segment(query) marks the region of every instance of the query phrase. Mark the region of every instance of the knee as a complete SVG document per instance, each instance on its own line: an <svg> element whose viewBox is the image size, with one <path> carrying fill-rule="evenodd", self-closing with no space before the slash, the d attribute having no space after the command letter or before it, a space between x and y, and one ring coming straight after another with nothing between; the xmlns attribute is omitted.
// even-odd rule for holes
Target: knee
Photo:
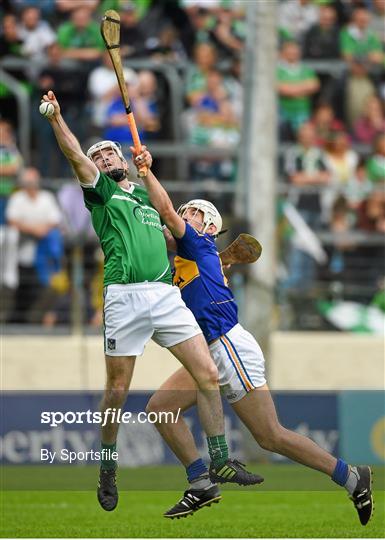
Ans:
<svg viewBox="0 0 385 540"><path fill-rule="evenodd" d="M210 357L210 361L206 363L204 367L201 368L198 372L193 375L195 379L199 389L204 390L216 389L218 385L219 374L217 368L214 363Z"/></svg>
<svg viewBox="0 0 385 540"><path fill-rule="evenodd" d="M115 406L119 406L124 403L128 392L129 387L129 383L125 379L117 378L113 378L108 380L106 385L104 397L104 401Z"/></svg>
<svg viewBox="0 0 385 540"><path fill-rule="evenodd" d="M256 438L259 445L264 449L271 452L279 452L282 446L282 442L284 438L284 428L279 424L271 427L263 433L259 434Z"/></svg>

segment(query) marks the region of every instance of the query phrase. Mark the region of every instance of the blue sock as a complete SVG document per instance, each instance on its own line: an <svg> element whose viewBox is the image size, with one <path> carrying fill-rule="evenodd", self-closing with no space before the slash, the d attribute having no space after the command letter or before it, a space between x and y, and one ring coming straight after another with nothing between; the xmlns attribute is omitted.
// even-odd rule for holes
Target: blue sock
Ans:
<svg viewBox="0 0 385 540"><path fill-rule="evenodd" d="M201 458L199 458L188 466L186 469L187 478L190 483L197 478L203 474L208 473L208 470L203 461Z"/></svg>
<svg viewBox="0 0 385 540"><path fill-rule="evenodd" d="M348 464L341 459L338 459L335 469L331 478L332 478L333 481L341 486L345 486L349 476L349 468Z"/></svg>

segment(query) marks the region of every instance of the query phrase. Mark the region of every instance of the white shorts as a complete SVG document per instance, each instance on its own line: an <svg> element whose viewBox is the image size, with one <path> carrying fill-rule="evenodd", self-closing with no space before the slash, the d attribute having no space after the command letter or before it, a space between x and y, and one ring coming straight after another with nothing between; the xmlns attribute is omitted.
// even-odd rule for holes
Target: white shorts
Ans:
<svg viewBox="0 0 385 540"><path fill-rule="evenodd" d="M145 282L138 284L116 284L108 285L104 290L104 320L105 354L111 356L135 356L143 354L146 343L152 338L160 346L168 348L184 341L194 336L202 333L192 313L185 305L178 287L162 283Z"/></svg>
<svg viewBox="0 0 385 540"><path fill-rule="evenodd" d="M230 403L236 402L243 398L249 391L262 386L266 383L264 366L265 362L262 350L254 337L239 324L236 324L231 330L209 345L210 352L219 372L219 382L222 393Z"/></svg>

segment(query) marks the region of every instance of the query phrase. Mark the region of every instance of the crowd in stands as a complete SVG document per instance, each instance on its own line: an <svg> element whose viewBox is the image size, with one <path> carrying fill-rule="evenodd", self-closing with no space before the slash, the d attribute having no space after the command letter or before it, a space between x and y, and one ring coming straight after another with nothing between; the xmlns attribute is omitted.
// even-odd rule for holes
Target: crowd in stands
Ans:
<svg viewBox="0 0 385 540"><path fill-rule="evenodd" d="M18 259L9 255L2 271L0 285L8 300L0 318L12 321L44 321L48 326L58 322L60 313L70 310L71 283L68 279L71 239L82 237L87 247L85 282L90 283L87 304L88 321L97 321L100 308L96 300L100 277L100 259L80 189L68 181L55 197L39 187L40 178L71 178L71 171L58 149L48 122L38 114L38 105L42 94L51 88L58 95L64 117L85 148L95 138L107 138L129 145L131 138L115 75L99 31L99 20L106 9L117 9L121 18L121 53L125 61L144 60L175 67L183 93L183 113L180 119L185 142L206 148L235 148L239 147L243 110L242 63L245 48L247 0L3 0L1 6L0 67L20 83L30 96L32 127L32 162L23 164L16 133L20 122L14 96L4 80L0 82L0 178L0 243L10 254L18 244ZM344 232L356 230L385 233L385 0L278 0L277 5L277 28L278 40L277 87L279 155L278 175L287 186L288 197L303 221L314 231ZM147 65L142 68L124 67L125 79L141 137L144 142L177 140L170 124L170 88L160 72ZM294 243L289 243L285 260L287 275L282 288L291 292L312 287L318 271L315 260ZM191 161L190 179L232 181L236 178L236 160L203 157ZM338 244L339 262L352 248L351 244ZM37 217L43 207L42 222ZM335 245L330 260L335 260Z"/></svg>

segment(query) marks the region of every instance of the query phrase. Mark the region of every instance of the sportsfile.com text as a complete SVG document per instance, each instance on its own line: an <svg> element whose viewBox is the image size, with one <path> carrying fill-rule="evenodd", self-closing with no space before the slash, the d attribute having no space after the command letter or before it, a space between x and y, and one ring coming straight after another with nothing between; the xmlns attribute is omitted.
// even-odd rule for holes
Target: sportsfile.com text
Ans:
<svg viewBox="0 0 385 540"><path fill-rule="evenodd" d="M41 424L49 424L50 427L56 427L62 424L99 424L103 427L108 423L121 423L126 424L130 423L134 424L136 423L143 424L148 423L152 424L163 423L177 423L181 411L180 407L176 412L170 411L162 411L156 412L152 411L148 413L144 411L134 414L129 411L123 411L119 408L108 408L104 411L91 411L90 409L86 411L68 411L64 412L56 411L43 411L41 414Z"/></svg>

